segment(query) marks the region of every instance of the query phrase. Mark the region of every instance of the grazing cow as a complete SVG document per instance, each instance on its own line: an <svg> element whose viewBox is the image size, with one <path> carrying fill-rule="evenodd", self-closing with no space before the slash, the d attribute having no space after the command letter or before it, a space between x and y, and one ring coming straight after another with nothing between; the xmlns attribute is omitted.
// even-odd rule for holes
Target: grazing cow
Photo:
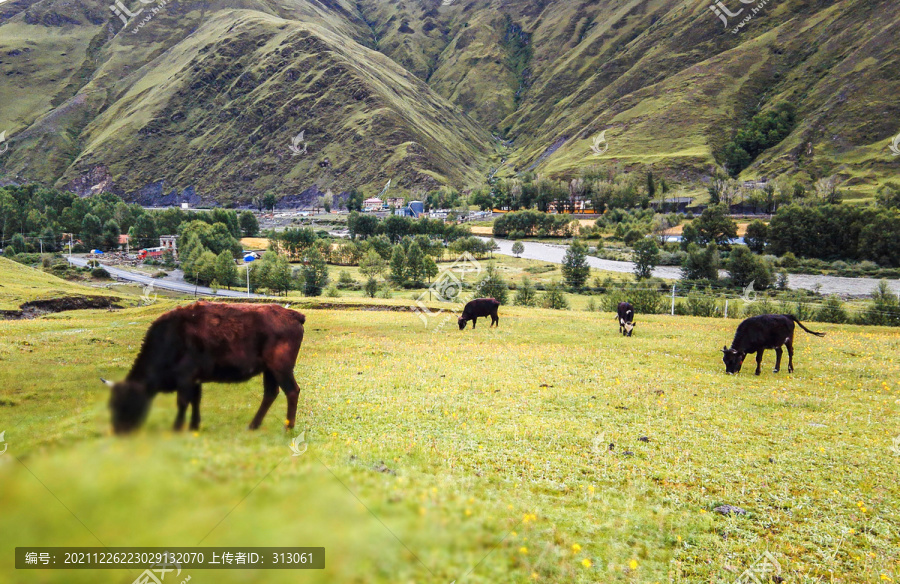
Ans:
<svg viewBox="0 0 900 584"><path fill-rule="evenodd" d="M757 364L755 375L760 375L763 353L765 349L774 349L776 353L776 362L774 373L780 370L782 354L781 345L786 345L789 356L789 372L793 372L793 342L795 323L808 333L821 337L826 334L812 331L808 329L793 315L776 315L768 314L749 318L745 320L738 326L731 348L723 347L723 359L728 374L735 374L740 372L746 354L757 352L756 359Z"/></svg>
<svg viewBox="0 0 900 584"><path fill-rule="evenodd" d="M303 338L305 318L303 314L275 305L209 303L202 301L169 311L155 320L146 333L141 349L126 380L116 383L100 379L112 388L110 402L113 429L118 434L138 429L146 417L152 400L158 392L177 392L178 411L174 425L175 430L182 430L188 403L192 406L190 429L197 430L200 423L201 384L205 382L242 382L262 373L264 389L262 403L250 424L249 429L258 428L281 387L288 400L286 425L289 430L294 427L299 390L293 371Z"/></svg>
<svg viewBox="0 0 900 584"><path fill-rule="evenodd" d="M628 302L619 302L617 309L617 318L619 322L619 332L625 336L630 337L632 335L635 324L633 320L634 313L634 309L632 304Z"/></svg>
<svg viewBox="0 0 900 584"><path fill-rule="evenodd" d="M473 323L473 329L475 328L478 317L485 317L490 316L492 321L490 326L499 325L498 309L500 305L499 301L493 298L482 298L472 300L466 304L461 315L458 319L459 329L463 330L470 319Z"/></svg>

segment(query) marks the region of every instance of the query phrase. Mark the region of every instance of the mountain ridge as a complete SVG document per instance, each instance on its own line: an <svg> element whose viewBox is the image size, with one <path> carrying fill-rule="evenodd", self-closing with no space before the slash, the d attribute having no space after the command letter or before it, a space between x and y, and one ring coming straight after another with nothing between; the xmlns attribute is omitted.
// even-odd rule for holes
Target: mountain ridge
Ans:
<svg viewBox="0 0 900 584"><path fill-rule="evenodd" d="M764 151L741 175L746 178L787 174L807 183L834 173L849 187L869 192L897 173L888 145L900 110L900 62L889 43L900 25L900 7L883 0L789 0L762 6L739 34L732 34L705 4L685 5L673 0L457 0L445 6L438 0L286 1L229 0L167 4L140 31L130 32L102 1L86 0L77 12L65 12L63 0L21 0L0 13L0 122L7 125L10 150L0 158L0 178L9 181L33 180L85 190L86 177L100 177L92 186L132 197L143 188L162 183L183 193L190 187L203 201L230 204L270 190L289 196L311 188L375 192L391 177L401 191L419 194L445 185L460 190L477 186L505 159L498 176L511 176L532 167L546 177L569 178L594 165L616 165L628 170L648 169L689 186L713 173L731 136L756 113L786 100L796 106L799 122L785 139ZM303 130L307 138L306 155L290 156L291 139ZM605 129L609 149L599 157L590 150L592 139Z"/></svg>

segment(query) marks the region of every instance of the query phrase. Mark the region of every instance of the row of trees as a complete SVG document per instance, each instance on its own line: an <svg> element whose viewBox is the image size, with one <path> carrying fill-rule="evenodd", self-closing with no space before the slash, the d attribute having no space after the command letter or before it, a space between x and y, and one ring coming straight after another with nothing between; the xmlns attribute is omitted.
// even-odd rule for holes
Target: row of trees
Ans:
<svg viewBox="0 0 900 584"><path fill-rule="evenodd" d="M358 239L365 240L373 236L382 235L386 236L393 243L406 236L424 235L448 241L452 241L472 234L468 227L446 222L440 219L414 218L392 215L382 219L374 215L351 212L348 218L348 228L351 239Z"/></svg>
<svg viewBox="0 0 900 584"><path fill-rule="evenodd" d="M570 216L553 214L532 210L525 210L508 213L495 219L493 226L493 235L500 237L510 236L516 238L536 236L541 237L570 237L575 230L575 223Z"/></svg>
<svg viewBox="0 0 900 584"><path fill-rule="evenodd" d="M0 187L0 238L4 246L12 240L13 235L18 234L17 245L26 240L40 243L45 251L59 251L70 239L63 241L62 234L71 234L72 243L80 240L85 248L116 249L119 245L119 236L126 233L130 236L132 248L158 247L160 234L178 234L182 224L198 219L209 224L223 223L232 237L253 236L259 232L258 222L253 212L222 209L214 209L209 211L191 212L176 208L159 211L144 210L140 205L126 203L119 197L110 193L102 193L82 198L72 193L49 189L35 185Z"/></svg>

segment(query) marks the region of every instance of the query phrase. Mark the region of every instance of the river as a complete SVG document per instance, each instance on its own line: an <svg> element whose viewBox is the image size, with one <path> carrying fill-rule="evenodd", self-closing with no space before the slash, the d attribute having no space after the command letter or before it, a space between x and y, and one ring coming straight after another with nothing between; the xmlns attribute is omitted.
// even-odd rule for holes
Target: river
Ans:
<svg viewBox="0 0 900 584"><path fill-rule="evenodd" d="M880 280L869 278L854 278L820 275L789 274L789 288L815 290L818 285L822 294L835 294L849 296L861 296L870 295ZM525 250L520 257L529 259L561 264L568 246L557 244L547 244L535 242L523 242ZM625 273L633 273L635 265L631 262L606 260L589 256L587 260L591 268L606 271ZM654 270L653 275L665 279L680 279L680 268L673 266L660 266ZM496 253L513 256L512 249L513 241L494 238L501 249ZM900 280L889 280L888 284L894 293L900 294Z"/></svg>

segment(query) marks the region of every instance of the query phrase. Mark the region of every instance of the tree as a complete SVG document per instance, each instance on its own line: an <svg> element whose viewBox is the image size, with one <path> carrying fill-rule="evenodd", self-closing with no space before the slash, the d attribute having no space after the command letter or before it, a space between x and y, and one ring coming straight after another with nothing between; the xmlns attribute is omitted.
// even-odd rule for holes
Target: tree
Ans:
<svg viewBox="0 0 900 584"><path fill-rule="evenodd" d="M747 245L754 253L761 254L764 252L768 236L768 226L758 219L753 221L749 224L744 238Z"/></svg>
<svg viewBox="0 0 900 584"><path fill-rule="evenodd" d="M238 272L232 255L228 250L224 250L216 257L215 277L219 284L228 288L237 283L238 279Z"/></svg>
<svg viewBox="0 0 900 584"><path fill-rule="evenodd" d="M269 264L268 275L268 287L276 293L285 293L291 289L292 283L292 271L289 263L287 259L284 255L270 252L263 256L264 262ZM327 267L322 260L320 268L324 268L325 276L327 280ZM319 294L308 294L317 296Z"/></svg>
<svg viewBox="0 0 900 584"><path fill-rule="evenodd" d="M645 279L651 277L653 270L659 262L659 250L654 238L643 238L634 245L634 252L635 274L638 280Z"/></svg>
<svg viewBox="0 0 900 584"><path fill-rule="evenodd" d="M368 253L360 260L359 265L360 272L365 276L374 277L381 277L387 269L387 263L374 249L370 249Z"/></svg>
<svg viewBox="0 0 900 584"><path fill-rule="evenodd" d="M244 237L254 237L258 235L259 231L259 223L257 218L253 212L248 210L246 210L241 213L239 221L241 230Z"/></svg>
<svg viewBox="0 0 900 584"><path fill-rule="evenodd" d="M879 188L876 194L876 200L879 205L889 208L893 208L900 209L900 185L889 181Z"/></svg>
<svg viewBox="0 0 900 584"><path fill-rule="evenodd" d="M535 306L537 299L535 289L530 280L526 275L522 280L522 284L517 289L514 301L514 304L518 306Z"/></svg>
<svg viewBox="0 0 900 584"><path fill-rule="evenodd" d="M762 258L753 254L747 246L734 246L725 264L725 268L734 284L743 288L754 282L754 290L762 290L768 288L772 283L772 277L771 270Z"/></svg>
<svg viewBox="0 0 900 584"><path fill-rule="evenodd" d="M114 219L110 219L103 225L103 233L102 237L104 246L109 250L114 250L118 248L121 231L118 223Z"/></svg>
<svg viewBox="0 0 900 584"><path fill-rule="evenodd" d="M723 205L716 205L707 208L694 223L698 236L698 241L703 244L707 244L713 242L720 246L725 245L732 239L737 238L737 225L726 213L726 207Z"/></svg>
<svg viewBox="0 0 900 584"><path fill-rule="evenodd" d="M687 254L682 264L681 277L685 280L707 280L714 281L718 280L718 271L721 263L718 248L715 243L711 243L704 248L692 243L687 250Z"/></svg>
<svg viewBox="0 0 900 584"><path fill-rule="evenodd" d="M434 259L430 256L425 256L423 263L425 276L427 277L429 282L439 274L439 269Z"/></svg>
<svg viewBox="0 0 900 584"><path fill-rule="evenodd" d="M194 274L199 281L203 283L209 283L216 279L216 264L217 256L212 252L207 250L202 252L197 260L194 264Z"/></svg>
<svg viewBox="0 0 900 584"><path fill-rule="evenodd" d="M545 308L559 310L569 310L569 304L566 298L562 285L558 281L554 281L549 285L547 287L546 292L543 298L543 307Z"/></svg>
<svg viewBox="0 0 900 584"><path fill-rule="evenodd" d="M378 282L374 277L370 276L364 286L364 291L368 297L373 298L376 296L379 287Z"/></svg>
<svg viewBox="0 0 900 584"><path fill-rule="evenodd" d="M349 192L347 203L348 211L361 211L364 203L365 197L363 193L354 188L352 188Z"/></svg>
<svg viewBox="0 0 900 584"><path fill-rule="evenodd" d="M406 256L406 273L407 277L414 284L419 284L423 282L425 278L424 267L424 254L419 246L416 242L412 242L409 246Z"/></svg>
<svg viewBox="0 0 900 584"><path fill-rule="evenodd" d="M654 200L656 193L656 185L653 176L652 171L648 171L646 179L647 183L647 196L649 200Z"/></svg>
<svg viewBox="0 0 900 584"><path fill-rule="evenodd" d="M512 247L512 252L516 257L520 257L524 250L524 244L520 241L516 241Z"/></svg>
<svg viewBox="0 0 900 584"><path fill-rule="evenodd" d="M22 253L26 253L26 242L24 237L21 234L17 233L12 236L9 247L15 254Z"/></svg>
<svg viewBox="0 0 900 584"><path fill-rule="evenodd" d="M156 222L153 216L149 213L144 213L139 216L131 227L129 231L130 242L132 247L137 249L157 246L159 241L159 235Z"/></svg>
<svg viewBox="0 0 900 584"><path fill-rule="evenodd" d="M83 242L91 249L98 248L101 242L102 226L99 218L95 215L89 213L83 217L81 228L81 234Z"/></svg>
<svg viewBox="0 0 900 584"><path fill-rule="evenodd" d="M590 272L590 268L586 259L587 251L586 246L576 239L569 247L565 255L562 270L567 285L573 288L582 288L587 280Z"/></svg>
<svg viewBox="0 0 900 584"><path fill-rule="evenodd" d="M401 285L405 284L408 278L406 267L406 255L401 245L395 245L391 257L390 264L391 278L397 285Z"/></svg>
<svg viewBox="0 0 900 584"><path fill-rule="evenodd" d="M265 209L274 212L277 203L277 199L275 194L271 192L265 194L262 201Z"/></svg>
<svg viewBox="0 0 900 584"><path fill-rule="evenodd" d="M304 295L309 296L320 296L324 287L329 283L328 268L321 254L316 247L311 247L308 251L305 265L303 266L302 271L304 282Z"/></svg>
<svg viewBox="0 0 900 584"><path fill-rule="evenodd" d="M476 286L476 293L478 297L487 298L494 298L502 304L506 304L508 296L508 286L496 266L492 264L486 267L485 274Z"/></svg>

